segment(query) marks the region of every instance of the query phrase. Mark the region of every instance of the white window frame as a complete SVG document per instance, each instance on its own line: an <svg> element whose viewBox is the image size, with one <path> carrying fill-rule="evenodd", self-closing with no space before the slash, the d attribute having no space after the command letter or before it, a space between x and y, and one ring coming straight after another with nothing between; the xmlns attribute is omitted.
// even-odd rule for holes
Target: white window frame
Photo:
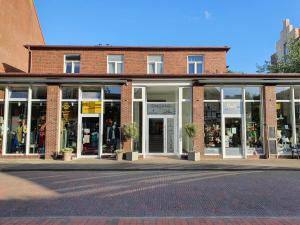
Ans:
<svg viewBox="0 0 300 225"><path fill-rule="evenodd" d="M204 55L188 55L187 58L187 74L202 74L204 73ZM203 59L202 61L189 61L189 57L193 57L193 56L197 57L201 56ZM194 69L193 73L189 73L189 66L190 64L194 64ZM202 64L202 70L203 71L199 72L197 66L198 64Z"/></svg>
<svg viewBox="0 0 300 225"><path fill-rule="evenodd" d="M64 57L64 73L71 74L79 74L77 73L75 73L75 63L79 63L79 72L80 74L80 66L81 68L80 62L81 60L66 60L66 57L71 56L79 56L80 58L81 59L81 55L79 54L65 54ZM71 73L67 73L66 68L67 70L67 63L71 63L70 62L72 63L72 67L71 71L72 69Z"/></svg>
<svg viewBox="0 0 300 225"><path fill-rule="evenodd" d="M123 74L124 72L124 59L124 55L120 54L120 55L109 54L111 55L107 55L107 73L109 74ZM117 61L119 60L109 60L109 56L122 56L122 58L123 60ZM109 65L110 63L114 63L114 71L112 72L109 71ZM121 64L122 66L122 71L121 71L118 73L118 65Z"/></svg>
<svg viewBox="0 0 300 225"><path fill-rule="evenodd" d="M164 56L162 55L150 55L148 56L147 57L147 73L150 74L164 74ZM162 57L162 60L160 61L151 61L150 63L149 58L150 57ZM154 73L150 73L150 64L155 64ZM162 68L162 73L158 73L158 65L161 64Z"/></svg>

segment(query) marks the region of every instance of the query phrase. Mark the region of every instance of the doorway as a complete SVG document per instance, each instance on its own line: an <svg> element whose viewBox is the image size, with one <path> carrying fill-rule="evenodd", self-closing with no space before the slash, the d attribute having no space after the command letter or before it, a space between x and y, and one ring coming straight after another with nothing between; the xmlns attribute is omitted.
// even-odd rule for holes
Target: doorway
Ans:
<svg viewBox="0 0 300 225"><path fill-rule="evenodd" d="M99 152L99 117L82 117L81 142L82 142L81 155L82 156L98 156Z"/></svg>
<svg viewBox="0 0 300 225"><path fill-rule="evenodd" d="M229 158L242 158L243 156L242 137L242 119L240 118L225 118L225 156Z"/></svg>

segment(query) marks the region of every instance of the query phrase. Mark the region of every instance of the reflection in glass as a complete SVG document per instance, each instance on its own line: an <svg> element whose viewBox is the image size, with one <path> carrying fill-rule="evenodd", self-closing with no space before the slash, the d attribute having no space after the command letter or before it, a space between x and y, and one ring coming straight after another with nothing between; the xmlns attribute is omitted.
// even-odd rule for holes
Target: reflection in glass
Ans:
<svg viewBox="0 0 300 225"><path fill-rule="evenodd" d="M245 90L245 99L248 100L260 100L260 98L261 88L259 87L246 87Z"/></svg>
<svg viewBox="0 0 300 225"><path fill-rule="evenodd" d="M99 143L99 117L83 117L82 120L82 146L81 155L98 155Z"/></svg>
<svg viewBox="0 0 300 225"><path fill-rule="evenodd" d="M78 88L76 87L63 87L62 90L62 99L78 99Z"/></svg>
<svg viewBox="0 0 300 225"><path fill-rule="evenodd" d="M96 89L98 88L86 88L82 90L82 98L85 99L101 99L101 90L100 88Z"/></svg>
<svg viewBox="0 0 300 225"><path fill-rule="evenodd" d="M290 100L290 87L283 87L279 86L277 87L276 88L276 99L279 100Z"/></svg>
<svg viewBox="0 0 300 225"><path fill-rule="evenodd" d="M142 88L134 88L134 99L142 99Z"/></svg>
<svg viewBox="0 0 300 225"><path fill-rule="evenodd" d="M27 102L10 102L9 105L8 120L7 141L7 154L25 154L26 152L26 147L27 125Z"/></svg>
<svg viewBox="0 0 300 225"><path fill-rule="evenodd" d="M183 91L182 96L183 94L183 99L187 100L191 100L192 96L192 88L183 88L182 91L183 89L182 93Z"/></svg>
<svg viewBox="0 0 300 225"><path fill-rule="evenodd" d="M241 127L242 123L241 122L241 118L225 118L225 151L226 156L241 157L242 157L243 153L242 147L241 144L242 131Z"/></svg>
<svg viewBox="0 0 300 225"><path fill-rule="evenodd" d="M137 140L134 140L134 150L140 152L138 153L142 153L142 136L143 118L143 102L133 102L133 121L137 126L139 133Z"/></svg>
<svg viewBox="0 0 300 225"><path fill-rule="evenodd" d="M242 88L234 87L225 87L227 88L223 88L224 99L242 99Z"/></svg>
<svg viewBox="0 0 300 225"><path fill-rule="evenodd" d="M204 99L207 100L220 100L220 96L221 96L220 88L218 87L205 87L204 90Z"/></svg>
<svg viewBox="0 0 300 225"><path fill-rule="evenodd" d="M47 99L47 88L45 87L33 87L32 90L32 99Z"/></svg>
<svg viewBox="0 0 300 225"><path fill-rule="evenodd" d="M191 123L192 121L192 103L190 102L182 102L182 152L185 153L186 153L192 150L192 140L188 137L184 128L184 127L187 123Z"/></svg>
<svg viewBox="0 0 300 225"><path fill-rule="evenodd" d="M119 86L106 86L104 89L104 97L107 101L108 99L111 100L120 100L121 96L121 91Z"/></svg>

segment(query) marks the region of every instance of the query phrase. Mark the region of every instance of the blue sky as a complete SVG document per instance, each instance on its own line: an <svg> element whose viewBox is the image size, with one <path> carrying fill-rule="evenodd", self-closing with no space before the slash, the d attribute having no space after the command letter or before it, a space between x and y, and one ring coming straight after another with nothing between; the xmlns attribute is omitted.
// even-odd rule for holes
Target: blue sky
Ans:
<svg viewBox="0 0 300 225"><path fill-rule="evenodd" d="M275 50L275 45L282 27L283 18L289 18L296 27L300 27L300 0L153 0L149 1L141 0L35 0L41 24L45 38L47 44L97 45L97 44L161 46L222 46L226 45L231 47L228 57L228 64L233 71L251 73L256 72L256 64L262 65Z"/></svg>

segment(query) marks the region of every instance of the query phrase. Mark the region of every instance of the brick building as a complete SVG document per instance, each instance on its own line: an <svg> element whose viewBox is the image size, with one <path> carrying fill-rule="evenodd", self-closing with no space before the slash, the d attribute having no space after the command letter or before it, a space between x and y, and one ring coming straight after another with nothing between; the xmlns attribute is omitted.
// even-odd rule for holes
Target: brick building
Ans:
<svg viewBox="0 0 300 225"><path fill-rule="evenodd" d="M277 156L290 156L292 146L300 142L300 74L227 74L226 61L227 47L141 47L119 46L64 46L26 45L29 55L29 73L0 73L0 94L1 156L5 158L28 157L49 159L61 152L65 148L72 148L74 157L102 157L114 154L115 150L122 148L126 151L134 150L139 152L141 157L147 157L151 155L176 155L180 157L193 149L201 153L202 159L217 158L261 158ZM122 127L133 122L137 124L139 134L138 138L132 142L122 139ZM184 126L192 122L196 125L198 132L193 142L188 137Z"/></svg>

